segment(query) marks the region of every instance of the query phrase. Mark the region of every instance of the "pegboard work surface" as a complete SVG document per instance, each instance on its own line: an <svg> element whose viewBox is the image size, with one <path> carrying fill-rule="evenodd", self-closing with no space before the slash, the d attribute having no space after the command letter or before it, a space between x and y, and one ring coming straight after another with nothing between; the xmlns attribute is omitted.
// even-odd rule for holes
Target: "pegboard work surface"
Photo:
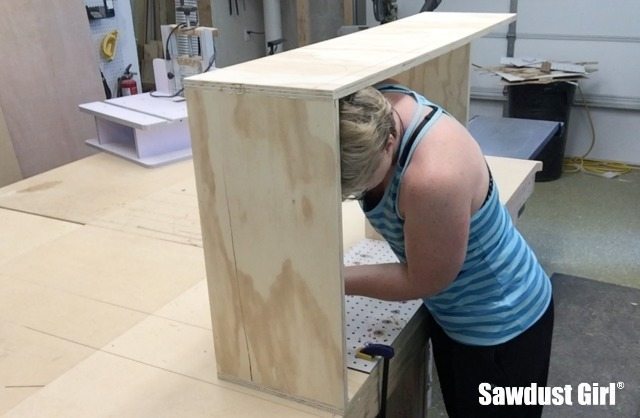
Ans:
<svg viewBox="0 0 640 418"><path fill-rule="evenodd" d="M399 302L390 302L359 296L346 296L345 301L346 325L347 367L356 370L369 373L377 362L357 358L355 354L358 349L369 343L377 343L390 345L421 306L422 301L418 300ZM399 262L386 241L365 239L354 246L344 256L344 265L377 264Z"/></svg>

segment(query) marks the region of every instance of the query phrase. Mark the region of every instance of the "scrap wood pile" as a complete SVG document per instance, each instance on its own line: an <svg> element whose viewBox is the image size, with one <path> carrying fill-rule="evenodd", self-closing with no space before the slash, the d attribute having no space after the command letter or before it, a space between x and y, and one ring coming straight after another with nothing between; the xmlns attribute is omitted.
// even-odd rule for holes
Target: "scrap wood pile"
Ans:
<svg viewBox="0 0 640 418"><path fill-rule="evenodd" d="M590 73L596 71L597 62L559 62L535 58L519 58L503 57L500 61L501 66L493 67L482 67L474 64L473 66L478 69L500 76L503 81L510 85L516 84L539 83L547 83L561 81L576 81L583 78L587 78Z"/></svg>

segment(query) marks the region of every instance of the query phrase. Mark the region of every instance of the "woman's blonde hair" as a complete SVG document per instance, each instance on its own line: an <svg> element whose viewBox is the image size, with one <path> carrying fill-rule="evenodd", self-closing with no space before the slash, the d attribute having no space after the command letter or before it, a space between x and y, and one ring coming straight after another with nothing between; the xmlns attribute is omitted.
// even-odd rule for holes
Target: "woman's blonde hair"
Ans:
<svg viewBox="0 0 640 418"><path fill-rule="evenodd" d="M383 150L390 134L396 135L395 125L391 105L383 95L376 89L372 87L367 87L340 100L339 108L340 124L341 172L342 196L343 200L357 198L365 192L365 186L381 162Z"/></svg>

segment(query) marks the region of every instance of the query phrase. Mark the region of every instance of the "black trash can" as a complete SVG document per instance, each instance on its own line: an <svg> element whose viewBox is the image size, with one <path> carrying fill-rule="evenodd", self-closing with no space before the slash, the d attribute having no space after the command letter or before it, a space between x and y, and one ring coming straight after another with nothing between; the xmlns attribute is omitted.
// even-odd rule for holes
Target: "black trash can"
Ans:
<svg viewBox="0 0 640 418"><path fill-rule="evenodd" d="M555 121L563 122L563 126L555 136L550 139L537 158L543 162L543 170L536 174L536 181L548 181L557 179L561 176L567 136L569 118L576 87L575 83L563 82L554 82L546 84L536 84L510 85L506 87L507 97L507 117Z"/></svg>

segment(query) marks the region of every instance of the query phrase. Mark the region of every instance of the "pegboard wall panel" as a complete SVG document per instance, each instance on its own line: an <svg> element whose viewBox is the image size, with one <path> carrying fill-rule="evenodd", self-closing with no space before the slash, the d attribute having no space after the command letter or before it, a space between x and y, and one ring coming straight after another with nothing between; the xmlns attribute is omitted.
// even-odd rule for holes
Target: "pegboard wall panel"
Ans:
<svg viewBox="0 0 640 418"><path fill-rule="evenodd" d="M369 373L377 362L356 358L356 351L369 343L375 343L391 345L403 328L421 306L422 301L418 300L399 302L390 302L358 296L346 296L345 301L346 323L347 368ZM365 239L361 241L349 250L344 256L344 262L346 266L366 264L394 263L399 262L386 241Z"/></svg>
<svg viewBox="0 0 640 418"><path fill-rule="evenodd" d="M113 5L115 13L114 17L93 20L89 20L96 59L112 93L113 97L116 97L117 83L117 79L122 75L129 64L132 64L131 71L137 73L134 77L138 85L138 91L141 92L138 60L131 5L130 0L107 0L107 6ZM116 46L116 52L113 60L109 61L101 54L101 45L104 37L114 30L118 30L118 36ZM104 6L103 0L85 0L85 5L91 7L97 7Z"/></svg>

